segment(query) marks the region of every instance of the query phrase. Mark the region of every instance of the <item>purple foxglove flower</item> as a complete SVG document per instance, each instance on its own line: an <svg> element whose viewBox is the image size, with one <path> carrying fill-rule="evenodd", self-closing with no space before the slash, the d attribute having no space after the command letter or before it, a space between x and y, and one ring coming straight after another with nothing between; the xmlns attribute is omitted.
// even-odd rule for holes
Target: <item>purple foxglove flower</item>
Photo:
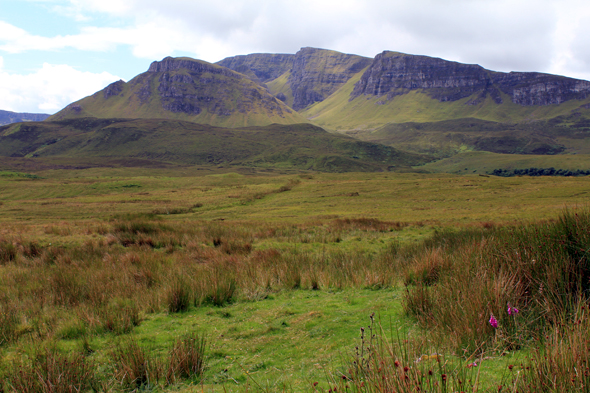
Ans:
<svg viewBox="0 0 590 393"><path fill-rule="evenodd" d="M492 314L489 320L490 325L495 328L499 327L498 326L498 322L494 316L492 315L494 314Z"/></svg>

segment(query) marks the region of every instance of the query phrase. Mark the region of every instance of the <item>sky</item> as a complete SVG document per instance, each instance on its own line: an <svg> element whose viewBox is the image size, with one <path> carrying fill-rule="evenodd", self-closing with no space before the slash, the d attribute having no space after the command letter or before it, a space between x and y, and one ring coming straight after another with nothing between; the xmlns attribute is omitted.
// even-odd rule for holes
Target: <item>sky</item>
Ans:
<svg viewBox="0 0 590 393"><path fill-rule="evenodd" d="M537 71L590 80L590 2L584 0L269 0L0 0L0 110L37 113L55 113L70 103L89 95L120 79L127 81L148 69L150 63L168 56L187 56L211 62L231 56L253 53L295 53L302 47L315 47L372 57L386 50L429 56L478 65L496 71Z"/></svg>

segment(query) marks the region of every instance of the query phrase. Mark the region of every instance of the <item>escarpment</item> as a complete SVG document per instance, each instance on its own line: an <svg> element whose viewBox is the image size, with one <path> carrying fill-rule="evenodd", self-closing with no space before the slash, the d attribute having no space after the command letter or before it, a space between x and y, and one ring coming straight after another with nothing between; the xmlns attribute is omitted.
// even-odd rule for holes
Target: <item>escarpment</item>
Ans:
<svg viewBox="0 0 590 393"><path fill-rule="evenodd" d="M499 104L503 102L502 94L509 96L512 102L523 106L559 104L572 99L586 99L590 92L590 82L554 75L529 72L514 72L506 73L490 71L478 65L465 64L424 56L418 56L386 51L376 56L372 63L356 84L350 96L350 101L362 95L384 96L388 99L405 94L412 90L420 89L432 97L442 102L459 100L480 93L477 98L466 103L473 104L489 95Z"/></svg>

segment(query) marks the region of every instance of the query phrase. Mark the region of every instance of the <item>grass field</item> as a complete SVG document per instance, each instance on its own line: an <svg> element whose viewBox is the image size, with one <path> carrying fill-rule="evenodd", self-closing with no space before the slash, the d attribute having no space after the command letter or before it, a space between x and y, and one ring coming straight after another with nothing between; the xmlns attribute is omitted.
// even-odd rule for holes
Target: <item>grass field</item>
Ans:
<svg viewBox="0 0 590 393"><path fill-rule="evenodd" d="M539 177L498 178L493 176L401 173L322 173L232 172L202 168L91 168L82 170L48 170L31 173L0 171L0 348L3 391L35 392L100 391L370 391L498 391L498 385L510 391L579 391L588 387L588 326L586 297L590 281L587 201L590 185L587 178ZM495 316L499 327L490 326L491 315Z"/></svg>

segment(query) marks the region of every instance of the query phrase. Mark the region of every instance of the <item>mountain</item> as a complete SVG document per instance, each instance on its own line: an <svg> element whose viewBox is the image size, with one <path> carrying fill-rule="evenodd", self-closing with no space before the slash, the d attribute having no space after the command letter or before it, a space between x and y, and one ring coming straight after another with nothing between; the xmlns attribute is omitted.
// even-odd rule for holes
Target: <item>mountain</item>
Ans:
<svg viewBox="0 0 590 393"><path fill-rule="evenodd" d="M119 81L92 95L70 105L49 119L54 120L85 117L114 118L167 118L227 127L311 122L330 130L374 130L390 123L422 122L437 122L470 118L503 123L515 123L549 119L578 113L590 118L590 82L561 76L530 72L494 72L477 65L458 63L437 58L384 51L373 59L324 49L303 48L294 54L255 54L231 57L214 64L188 58L168 58L152 64L148 71L137 76L127 83Z"/></svg>
<svg viewBox="0 0 590 393"><path fill-rule="evenodd" d="M186 121L158 119L115 119L78 118L56 121L21 123L0 127L0 157L31 158L41 163L49 161L86 164L92 162L102 165L120 164L127 165L148 165L165 164L188 165L275 168L293 168L333 172L356 171L379 171L396 170L427 162L431 160L422 155L403 152L391 147L357 140L346 136L329 133L318 127L310 124L281 125L277 124L243 128L223 128Z"/></svg>
<svg viewBox="0 0 590 393"><path fill-rule="evenodd" d="M191 121L197 123L234 127L256 125L305 123L306 119L267 92L265 88L243 75L227 68L195 59L167 57L161 61L152 62L147 72L141 74L126 83L122 81L115 82L95 94L73 103L48 119L53 120L88 117L109 118L162 118Z"/></svg>
<svg viewBox="0 0 590 393"><path fill-rule="evenodd" d="M317 102L321 102L342 87L351 77L365 68L371 63L371 59L355 55L341 53L336 51L306 47L301 49L294 55L283 55L255 54L228 58L216 63L249 76L254 75L255 79L265 83L272 93L298 111L303 109ZM273 69L274 73L268 72Z"/></svg>
<svg viewBox="0 0 590 393"><path fill-rule="evenodd" d="M590 82L561 76L530 72L516 72L504 73L487 70L478 65L463 64L425 56L418 56L386 51L375 57L367 69L353 77L334 94L327 99L300 112L316 124L331 129L374 129L389 123L445 121L453 119L472 118L498 122L516 122L545 120L578 112L587 115L590 104Z"/></svg>
<svg viewBox="0 0 590 393"><path fill-rule="evenodd" d="M29 113L19 113L8 111L0 110L0 126L13 123L29 121L42 121L51 116L47 114Z"/></svg>

